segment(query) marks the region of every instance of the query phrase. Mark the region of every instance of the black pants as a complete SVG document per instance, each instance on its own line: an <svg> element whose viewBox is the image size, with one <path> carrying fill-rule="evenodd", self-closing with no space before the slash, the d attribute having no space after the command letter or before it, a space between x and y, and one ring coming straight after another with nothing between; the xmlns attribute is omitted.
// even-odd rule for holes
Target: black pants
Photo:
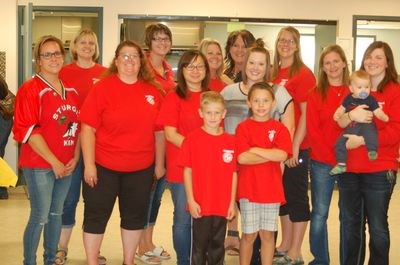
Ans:
<svg viewBox="0 0 400 265"><path fill-rule="evenodd" d="M192 227L193 235L191 265L223 265L224 261L224 253L225 255L224 244L227 221L225 217L219 216L205 216L197 219L193 219L193 223Z"/></svg>

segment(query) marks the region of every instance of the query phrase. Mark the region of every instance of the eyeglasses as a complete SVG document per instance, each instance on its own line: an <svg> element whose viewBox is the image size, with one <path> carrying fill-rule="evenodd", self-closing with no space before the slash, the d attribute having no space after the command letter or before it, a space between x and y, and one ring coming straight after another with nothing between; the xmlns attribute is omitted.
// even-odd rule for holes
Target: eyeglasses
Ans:
<svg viewBox="0 0 400 265"><path fill-rule="evenodd" d="M169 43L171 42L170 38L162 38L158 37L156 38L152 38L153 41L160 43L165 42L165 43Z"/></svg>
<svg viewBox="0 0 400 265"><path fill-rule="evenodd" d="M189 71L194 71L196 68L198 71L202 71L205 70L205 65L194 65L190 64L192 65L187 65L185 68Z"/></svg>
<svg viewBox="0 0 400 265"><path fill-rule="evenodd" d="M139 54L119 54L120 57L125 61L137 59L139 58Z"/></svg>
<svg viewBox="0 0 400 265"><path fill-rule="evenodd" d="M56 58L61 58L63 56L62 52L58 51L52 53L50 52L46 52L39 55L46 60L48 60L52 58L54 56Z"/></svg>
<svg viewBox="0 0 400 265"><path fill-rule="evenodd" d="M292 39L288 39L280 38L278 41L279 44L286 44L291 45L295 44L295 41Z"/></svg>

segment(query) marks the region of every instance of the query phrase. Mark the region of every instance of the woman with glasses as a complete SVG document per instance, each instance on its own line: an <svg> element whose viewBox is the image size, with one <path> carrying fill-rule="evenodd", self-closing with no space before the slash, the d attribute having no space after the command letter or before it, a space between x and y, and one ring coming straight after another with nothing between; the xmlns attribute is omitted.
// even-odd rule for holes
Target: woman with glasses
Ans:
<svg viewBox="0 0 400 265"><path fill-rule="evenodd" d="M170 93L166 96L158 118L158 123L164 127L165 136L167 141L167 179L171 192L174 208L173 226L172 231L174 248L177 255L177 265L190 265L191 238L191 218L190 214L186 209L186 203L187 201L183 181L183 168L179 166L179 159L182 143L186 135L195 129L199 128L203 125L203 121L199 115L200 99L200 95L203 91L207 91L210 73L206 57L200 51L194 50L184 52L178 63L177 81L177 85L174 92Z"/></svg>
<svg viewBox="0 0 400 265"><path fill-rule="evenodd" d="M163 135L155 125L162 99L153 75L146 62L144 53L136 42L124 41L118 45L114 58L104 77L93 88L89 93L82 107L80 118L82 125L81 137L84 162L84 176L83 191L84 203L83 239L88 265L98 265L98 255L104 235L107 223L111 215L117 196L121 220L121 233L124 264L133 265L135 254L145 222L145 216L148 208L150 192L154 175L161 171L164 166L164 149L156 144Z"/></svg>
<svg viewBox="0 0 400 265"><path fill-rule="evenodd" d="M293 138L293 156L286 161L283 179L286 200L286 204L281 206L280 211L282 230L282 240L275 253L275 257L274 264L304 264L301 254L301 246L310 216L310 211L308 193L308 143L306 137L306 107L307 96L311 89L315 87L316 81L312 72L303 62L301 57L300 42L300 34L298 30L290 26L281 29L278 34L275 45L275 53L273 65L272 78L273 82L286 87L293 99L295 111L295 132Z"/></svg>
<svg viewBox="0 0 400 265"><path fill-rule="evenodd" d="M91 29L81 29L70 44L70 51L73 62L65 66L61 69L60 76L61 79L69 84L77 90L79 97L80 105L82 105L87 95L93 86L99 79L101 74L105 72L106 68L99 64L97 62L99 55L99 49L96 35ZM57 255L62 260L65 262L67 258L68 247L75 221L76 208L78 203L81 191L81 184L83 176L83 160L81 156L72 176L71 185L64 204L62 220L62 228ZM105 265L106 261L105 257L99 255L99 265Z"/></svg>
<svg viewBox="0 0 400 265"><path fill-rule="evenodd" d="M145 32L145 43L149 49L149 50L145 55L150 68L154 74L157 81L161 84L162 94L164 96L176 86L174 79L174 74L171 67L166 60L165 57L170 51L172 43L172 34L169 28L161 23L147 25ZM170 254L160 246L156 246L153 242L153 233L161 202L162 196L167 184L165 176L165 167L163 167L161 171L156 174L159 178L154 180L154 183L152 187L148 212L146 216L145 228L142 234L136 257L143 262L151 264L159 263L163 260L170 259ZM163 142L159 144L165 145L165 138L159 138Z"/></svg>
<svg viewBox="0 0 400 265"><path fill-rule="evenodd" d="M75 168L79 159L79 127L78 122L79 100L77 91L61 81L58 75L63 65L65 53L61 40L53 36L43 36L38 41L34 49L35 67L37 74L31 79L25 82L19 89L16 97L13 132L15 140L21 143L19 166L22 170L25 177L30 198L31 213L23 236L24 256L23 265L37 265L36 255L42 231L44 228L44 252L43 257L45 265L60 264L61 260L56 258L57 246L60 237L63 207L71 182L71 175Z"/></svg>

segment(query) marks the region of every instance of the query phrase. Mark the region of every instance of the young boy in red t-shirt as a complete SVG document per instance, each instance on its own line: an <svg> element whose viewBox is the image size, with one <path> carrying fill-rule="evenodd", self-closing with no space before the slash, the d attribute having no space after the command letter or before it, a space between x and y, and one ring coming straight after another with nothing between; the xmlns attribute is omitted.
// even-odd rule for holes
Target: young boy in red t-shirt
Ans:
<svg viewBox="0 0 400 265"><path fill-rule="evenodd" d="M235 201L237 184L235 146L234 137L224 132L221 123L226 113L224 98L217 92L208 91L201 94L199 114L204 121L204 125L190 133L184 141L182 146L181 163L184 168L184 184L187 197L188 209L193 219L192 231L193 235L191 265L213 264L224 264L224 243L227 220L234 218L235 212Z"/></svg>
<svg viewBox="0 0 400 265"><path fill-rule="evenodd" d="M275 97L272 87L264 82L253 84L248 93L248 104L252 112L252 116L239 124L236 130L236 147L239 166L237 199L240 203L242 232L242 238L240 242L240 264L249 264L252 256L254 239L260 234L261 242L261 264L272 264L275 246L274 233L277 229L277 222L280 205L285 202L282 180L282 171L281 162L285 161L291 153L292 145L290 134L288 130L282 123L270 118L270 113L275 103Z"/></svg>

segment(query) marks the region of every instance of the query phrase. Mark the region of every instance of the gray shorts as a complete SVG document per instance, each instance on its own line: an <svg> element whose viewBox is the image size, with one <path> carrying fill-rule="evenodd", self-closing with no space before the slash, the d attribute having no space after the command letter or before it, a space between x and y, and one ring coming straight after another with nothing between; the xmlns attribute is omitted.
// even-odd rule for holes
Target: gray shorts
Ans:
<svg viewBox="0 0 400 265"><path fill-rule="evenodd" d="M246 234L256 233L261 230L272 231L277 231L278 227L278 217L279 213L280 203L257 203L251 202L247 199L240 199L240 208L241 220L242 232Z"/></svg>

